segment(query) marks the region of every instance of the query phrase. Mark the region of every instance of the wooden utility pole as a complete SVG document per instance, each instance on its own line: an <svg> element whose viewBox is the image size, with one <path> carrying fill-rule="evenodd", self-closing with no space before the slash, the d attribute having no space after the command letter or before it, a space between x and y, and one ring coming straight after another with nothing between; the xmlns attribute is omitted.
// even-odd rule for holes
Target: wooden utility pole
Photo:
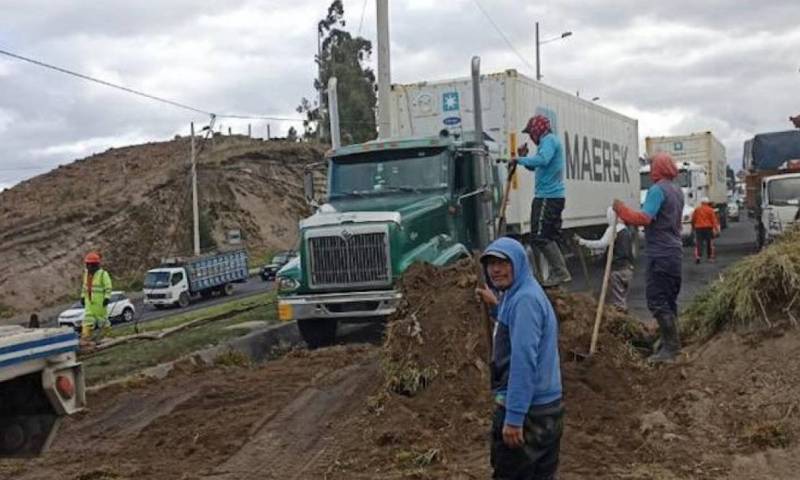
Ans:
<svg viewBox="0 0 800 480"><path fill-rule="evenodd" d="M193 239L194 255L199 257L200 253L199 222L198 193L197 190L197 170L194 123L192 122L190 127L191 139L191 165L192 187L192 198L193 220Z"/></svg>

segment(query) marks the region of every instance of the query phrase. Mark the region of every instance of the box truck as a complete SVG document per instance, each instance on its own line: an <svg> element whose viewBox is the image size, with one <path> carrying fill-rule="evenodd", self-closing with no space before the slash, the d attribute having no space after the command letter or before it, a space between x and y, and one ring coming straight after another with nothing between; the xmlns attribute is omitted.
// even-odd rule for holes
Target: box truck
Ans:
<svg viewBox="0 0 800 480"><path fill-rule="evenodd" d="M163 260L160 266L147 272L144 281L144 304L160 308L175 305L184 309L194 297L209 297L214 294L230 295L233 291L233 284L245 282L248 277L248 256L244 249L234 251L185 259L177 258Z"/></svg>

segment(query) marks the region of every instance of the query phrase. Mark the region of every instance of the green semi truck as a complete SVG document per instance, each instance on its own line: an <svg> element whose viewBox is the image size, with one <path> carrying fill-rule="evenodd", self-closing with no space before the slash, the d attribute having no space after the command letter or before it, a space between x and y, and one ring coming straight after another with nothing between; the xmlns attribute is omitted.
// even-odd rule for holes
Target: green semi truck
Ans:
<svg viewBox="0 0 800 480"><path fill-rule="evenodd" d="M314 189L312 171L306 173L305 190L307 199L318 206L316 213L300 222L299 256L281 269L277 277L279 318L284 321L296 320L303 339L312 348L333 344L339 322L380 321L397 309L401 295L395 287L399 278L412 263L422 261L437 265L444 265L470 256L472 250L485 247L494 236L494 212L500 193L493 143L472 132L453 134L444 129L438 136L380 140L333 149L327 153L327 199L313 199ZM473 60L473 96L476 132L482 132L479 81L479 59Z"/></svg>

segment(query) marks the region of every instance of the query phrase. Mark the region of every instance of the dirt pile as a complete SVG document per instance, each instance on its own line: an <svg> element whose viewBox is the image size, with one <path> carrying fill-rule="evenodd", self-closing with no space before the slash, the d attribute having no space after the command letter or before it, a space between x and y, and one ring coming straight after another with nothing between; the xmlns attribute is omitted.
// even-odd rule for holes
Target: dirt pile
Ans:
<svg viewBox="0 0 800 480"><path fill-rule="evenodd" d="M474 295L477 275L473 261L463 261L457 265L441 269L426 265L414 265L404 276L401 285L405 302L388 326L382 353L383 388L370 397L361 415L354 417L340 433L338 443L343 447L334 468L326 472L329 478L488 478L488 439L492 405L489 383L488 356L488 332ZM600 340L601 347L590 367L574 363L572 351L587 352L597 304L588 296L553 292L551 298L560 321L560 348L568 409L577 412L568 423L568 430L577 430L565 444L566 451L579 450L590 444L595 449L599 440L595 435L630 423L626 409L618 409L620 402L630 401L630 382L636 382L631 377L641 370L639 356L628 342L644 335L643 329L632 319L609 309ZM582 454L575 470L601 471L605 462L621 461L606 452L594 462ZM605 441L611 449L630 447L636 439L609 440Z"/></svg>
<svg viewBox="0 0 800 480"><path fill-rule="evenodd" d="M189 138L177 138L172 141L117 148L80 160L24 182L0 194L0 314L29 313L27 309L72 300L78 290L82 256L90 249L100 250L117 286L135 288L140 284L144 272L165 257L191 253L191 194L189 176ZM201 228L218 245L224 244L227 229L240 229L252 253L292 247L297 239L297 220L310 213L303 199L302 170L307 163L319 160L324 152L322 146L274 141L269 142L238 136L218 137L207 144L198 158Z"/></svg>

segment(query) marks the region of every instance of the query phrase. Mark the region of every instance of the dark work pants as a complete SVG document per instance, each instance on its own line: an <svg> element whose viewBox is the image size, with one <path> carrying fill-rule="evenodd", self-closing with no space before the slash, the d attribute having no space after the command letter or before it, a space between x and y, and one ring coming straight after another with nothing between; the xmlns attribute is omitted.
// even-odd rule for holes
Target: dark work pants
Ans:
<svg viewBox="0 0 800 480"><path fill-rule="evenodd" d="M671 314L676 318L678 314L677 300L681 287L681 259L680 255L665 257L648 257L647 264L646 297L648 308L653 316L657 318L663 314Z"/></svg>
<svg viewBox="0 0 800 480"><path fill-rule="evenodd" d="M532 408L524 420L523 429L525 444L519 448L509 448L503 441L502 433L505 417L505 409L499 405L495 407L491 436L491 465L493 469L493 480L552 480L556 478L559 462L560 442L563 431L563 420L564 410L559 401L552 407L537 411L537 407Z"/></svg>
<svg viewBox="0 0 800 480"><path fill-rule="evenodd" d="M532 203L531 212L531 241L533 247L542 247L551 241L556 241L561 237L562 213L565 207L565 198L534 198Z"/></svg>
<svg viewBox="0 0 800 480"><path fill-rule="evenodd" d="M706 250L708 259L715 259L715 253L713 233L713 228L699 228L695 230L695 259L699 259L702 258L703 250Z"/></svg>

